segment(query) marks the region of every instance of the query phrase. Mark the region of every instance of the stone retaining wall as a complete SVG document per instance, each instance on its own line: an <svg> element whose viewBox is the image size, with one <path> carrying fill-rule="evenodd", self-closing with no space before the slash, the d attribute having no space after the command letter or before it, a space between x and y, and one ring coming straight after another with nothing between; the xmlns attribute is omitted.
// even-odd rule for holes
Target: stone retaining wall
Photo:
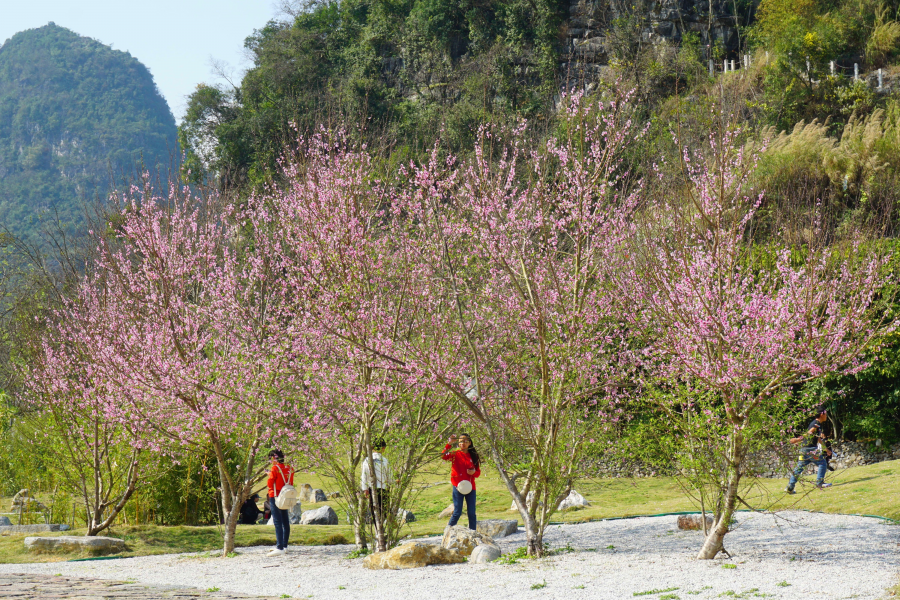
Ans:
<svg viewBox="0 0 900 600"><path fill-rule="evenodd" d="M838 469L843 469L867 465L890 460L900 459L900 443L889 446L873 447L871 442L846 442L835 444L832 449L834 454L831 465ZM754 471L767 478L784 478L795 467L798 453L796 446L787 446L779 451L773 451L751 458ZM635 477L666 476L674 474L674 469L660 469L635 461L621 461L602 464L598 469L601 476L612 477Z"/></svg>

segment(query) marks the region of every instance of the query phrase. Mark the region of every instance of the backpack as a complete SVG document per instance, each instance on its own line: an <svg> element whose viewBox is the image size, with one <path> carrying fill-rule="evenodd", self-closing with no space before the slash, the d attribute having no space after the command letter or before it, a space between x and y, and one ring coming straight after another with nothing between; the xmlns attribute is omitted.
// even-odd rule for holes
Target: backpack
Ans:
<svg viewBox="0 0 900 600"><path fill-rule="evenodd" d="M275 504L278 509L289 510L298 502L298 493L295 487L287 482L282 466L278 464L282 478L285 483L275 499Z"/></svg>

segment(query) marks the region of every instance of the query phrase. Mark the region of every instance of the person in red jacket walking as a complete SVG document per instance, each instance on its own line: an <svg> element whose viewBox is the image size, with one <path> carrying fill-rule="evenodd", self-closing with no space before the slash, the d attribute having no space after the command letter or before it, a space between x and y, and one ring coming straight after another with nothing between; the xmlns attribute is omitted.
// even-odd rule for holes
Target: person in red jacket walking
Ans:
<svg viewBox="0 0 900 600"><path fill-rule="evenodd" d="M284 453L280 450L274 449L268 455L272 462L272 467L267 481L268 493L268 502L271 512L272 520L275 527L276 539L276 548L269 552L269 556L282 555L286 553L290 531L290 526L288 510L280 509L276 506L275 499L285 484L293 485L294 471L290 465L284 464Z"/></svg>
<svg viewBox="0 0 900 600"><path fill-rule="evenodd" d="M458 439L455 434L451 435L442 455L443 460L451 461L451 483L453 487L453 502L454 510L449 522L449 526L455 526L460 518L462 513L463 498L466 503L469 529L475 530L477 525L475 479L480 476L480 458L467 433L461 433ZM462 481L468 482L462 485L463 491L470 485L471 489L468 493L462 493L459 488ZM458 450L451 450L452 446L458 442Z"/></svg>

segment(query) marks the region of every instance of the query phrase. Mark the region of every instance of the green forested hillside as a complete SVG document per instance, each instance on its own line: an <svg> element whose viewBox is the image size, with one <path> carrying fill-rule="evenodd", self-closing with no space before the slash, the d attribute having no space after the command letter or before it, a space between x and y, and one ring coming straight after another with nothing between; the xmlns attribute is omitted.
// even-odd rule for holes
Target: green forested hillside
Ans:
<svg viewBox="0 0 900 600"><path fill-rule="evenodd" d="M128 53L114 50L96 41L51 23L43 27L18 33L0 47L0 223L17 235L28 237L35 235L39 215L57 213L64 222L78 226L83 218L83 204L107 193L111 177L124 172L130 175L142 161L146 168L155 169L158 164L167 165L176 148L175 121L166 103L159 93L147 68Z"/></svg>

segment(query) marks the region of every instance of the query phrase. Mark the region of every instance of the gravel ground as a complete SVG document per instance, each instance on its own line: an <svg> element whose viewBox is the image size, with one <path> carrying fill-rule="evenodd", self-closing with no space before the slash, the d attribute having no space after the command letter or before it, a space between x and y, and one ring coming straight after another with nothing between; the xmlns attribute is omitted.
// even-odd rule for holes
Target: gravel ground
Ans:
<svg viewBox="0 0 900 600"><path fill-rule="evenodd" d="M549 527L545 540L559 552L542 560L521 560L514 564L462 564L396 571L370 571L362 568L362 559L345 559L352 546L290 547L286 557L264 557L269 547L244 548L233 558L186 554L88 562L0 565L0 577L4 573L39 573L132 580L148 584L182 585L259 595L323 599L383 599L414 598L443 600L547 598L586 599L619 599L639 597L670 600L696 598L780 598L794 600L880 599L900 578L900 527L874 518L790 512L773 515L739 513L736 527L726 538L726 547L734 557L697 562L702 533L677 531L675 516L638 518ZM525 543L521 532L499 541L505 554Z"/></svg>

